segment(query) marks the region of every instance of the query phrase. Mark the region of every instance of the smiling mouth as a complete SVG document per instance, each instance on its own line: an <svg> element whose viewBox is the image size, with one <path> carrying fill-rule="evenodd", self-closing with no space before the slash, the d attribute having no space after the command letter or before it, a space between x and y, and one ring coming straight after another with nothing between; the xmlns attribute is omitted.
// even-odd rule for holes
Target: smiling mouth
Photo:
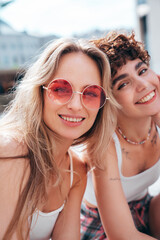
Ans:
<svg viewBox="0 0 160 240"><path fill-rule="evenodd" d="M64 117L66 116L58 115L64 120L70 122L80 122L84 120L84 118L68 117Z"/></svg>
<svg viewBox="0 0 160 240"><path fill-rule="evenodd" d="M153 91L146 96L141 99L139 99L141 100L136 103L145 103L151 100L155 95L155 91Z"/></svg>

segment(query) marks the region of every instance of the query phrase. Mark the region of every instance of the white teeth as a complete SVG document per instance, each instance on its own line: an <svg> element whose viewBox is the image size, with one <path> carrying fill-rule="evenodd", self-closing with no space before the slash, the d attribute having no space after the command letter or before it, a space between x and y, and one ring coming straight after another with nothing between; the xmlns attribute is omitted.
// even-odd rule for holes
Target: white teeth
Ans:
<svg viewBox="0 0 160 240"><path fill-rule="evenodd" d="M63 119L70 122L79 122L83 120L83 118L75 118L67 117L60 115L62 119Z"/></svg>
<svg viewBox="0 0 160 240"><path fill-rule="evenodd" d="M150 100L155 96L155 92L154 91L152 92L140 100L138 103L144 103Z"/></svg>

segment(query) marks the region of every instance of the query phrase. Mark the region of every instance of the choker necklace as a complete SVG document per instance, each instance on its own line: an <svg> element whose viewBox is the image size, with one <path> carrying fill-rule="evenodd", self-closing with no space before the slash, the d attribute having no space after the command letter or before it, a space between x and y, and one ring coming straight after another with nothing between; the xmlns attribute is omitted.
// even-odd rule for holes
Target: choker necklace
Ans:
<svg viewBox="0 0 160 240"><path fill-rule="evenodd" d="M149 138L151 133L151 126L149 129L147 138L139 142L135 142L130 140L124 135L119 127L117 127L118 132L119 132L124 139L129 143L136 145L144 144Z"/></svg>

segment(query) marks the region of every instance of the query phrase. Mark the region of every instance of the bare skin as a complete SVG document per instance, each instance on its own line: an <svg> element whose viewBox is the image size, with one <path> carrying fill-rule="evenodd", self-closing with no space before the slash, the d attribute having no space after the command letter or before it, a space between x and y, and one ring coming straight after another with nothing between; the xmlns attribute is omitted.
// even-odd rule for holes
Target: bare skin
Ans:
<svg viewBox="0 0 160 240"><path fill-rule="evenodd" d="M66 218L68 214L68 222L73 226L75 223L75 235L79 234L79 217L78 212L74 210L80 208L81 202L86 183L86 170L85 166L75 153L71 153L72 156L75 174L73 180L72 188L70 188L70 173L64 171L62 176L63 178L63 183L61 189L57 187L53 187L53 181L48 187L48 193L47 200L44 206L39 208L42 212L48 213L55 210L61 206L65 201L68 195L67 203L65 207L65 214L62 214L62 218L60 215L61 222L66 223ZM7 226L11 219L15 210L19 195L27 182L29 175L30 171L29 160L26 158L21 158L9 159L8 154L3 153L3 157L0 162L0 190L1 188L0 209L1 214L0 221L1 229L0 234L0 238L2 239ZM11 156L18 156L26 154L26 151L24 151L24 145L22 146L15 141L11 140L9 143L8 141L5 147L3 144L3 152L6 147L6 153L8 148L13 149L10 152ZM69 158L66 162L66 158L61 164L65 171L70 169ZM70 236L70 228L65 223L63 228L66 233ZM12 238L14 240L18 240L15 233ZM70 214L74 214L75 218L70 218ZM5 154L8 157L5 160ZM73 239L75 239L74 235L72 233ZM69 205L70 201L72 204ZM65 216L65 221L63 220Z"/></svg>

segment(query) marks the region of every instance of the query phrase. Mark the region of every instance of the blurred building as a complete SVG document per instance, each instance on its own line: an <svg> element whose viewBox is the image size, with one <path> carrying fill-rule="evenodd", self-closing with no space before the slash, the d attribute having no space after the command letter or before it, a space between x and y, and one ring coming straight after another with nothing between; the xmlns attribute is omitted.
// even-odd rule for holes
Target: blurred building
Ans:
<svg viewBox="0 0 160 240"><path fill-rule="evenodd" d="M17 32L9 25L0 18L0 113L3 111L7 103L12 99L12 95L8 95L8 93L14 86L16 82L22 77L25 72L27 66L31 64L35 59L35 57L39 54L46 44L50 41L58 38L59 37L54 35L42 37L34 36L30 35L25 32Z"/></svg>
<svg viewBox="0 0 160 240"><path fill-rule="evenodd" d="M21 33L14 31L11 27L1 20L0 21L0 70L7 70L16 69L19 67L23 67L24 64L36 53L40 46L40 42L39 38L31 36L25 33Z"/></svg>
<svg viewBox="0 0 160 240"><path fill-rule="evenodd" d="M140 40L142 40L145 44L145 45L151 56L151 66L154 71L160 74L160 49L159 45L160 33L160 29L159 25L160 19L160 0L135 0L136 2L136 6L137 24L136 33Z"/></svg>
<svg viewBox="0 0 160 240"><path fill-rule="evenodd" d="M51 40L58 38L59 37L54 35L52 36L38 37L29 35L25 32L19 32L15 31L12 27L2 20L0 20L0 93L6 93L11 86L13 85L17 78L19 78L19 72L25 71L26 68L40 52L44 45Z"/></svg>

